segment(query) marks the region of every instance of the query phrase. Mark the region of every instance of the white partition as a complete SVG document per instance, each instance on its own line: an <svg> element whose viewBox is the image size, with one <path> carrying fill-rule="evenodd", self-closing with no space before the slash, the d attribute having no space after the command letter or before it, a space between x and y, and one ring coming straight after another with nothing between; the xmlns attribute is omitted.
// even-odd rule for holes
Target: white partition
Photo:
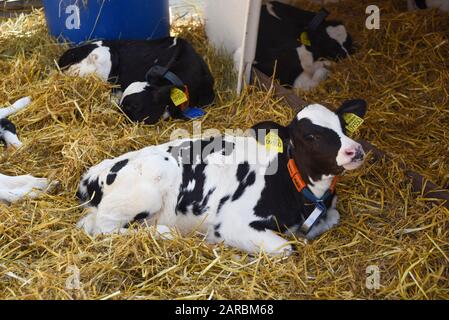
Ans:
<svg viewBox="0 0 449 320"><path fill-rule="evenodd" d="M262 0L206 0L205 13L205 19L206 31L209 39L215 47L224 49L228 53L233 56L235 67L238 72L238 77L237 92L240 93L244 82L249 82L251 74L251 66L254 60L256 48L261 4Z"/></svg>

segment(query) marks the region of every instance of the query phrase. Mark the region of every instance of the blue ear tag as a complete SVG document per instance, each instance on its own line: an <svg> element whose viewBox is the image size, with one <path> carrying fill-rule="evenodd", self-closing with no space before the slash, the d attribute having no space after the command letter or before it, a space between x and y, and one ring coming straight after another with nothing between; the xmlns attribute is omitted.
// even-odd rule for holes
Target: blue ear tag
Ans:
<svg viewBox="0 0 449 320"><path fill-rule="evenodd" d="M203 109L195 107L188 107L183 111L183 115L189 119L195 119L203 117L206 113Z"/></svg>

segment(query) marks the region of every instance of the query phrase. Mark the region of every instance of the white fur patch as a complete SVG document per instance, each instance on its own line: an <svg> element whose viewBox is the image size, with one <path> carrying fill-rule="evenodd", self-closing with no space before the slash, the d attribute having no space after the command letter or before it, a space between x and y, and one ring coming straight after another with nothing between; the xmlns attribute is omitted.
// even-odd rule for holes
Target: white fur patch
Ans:
<svg viewBox="0 0 449 320"><path fill-rule="evenodd" d="M12 147L19 148L23 145L22 144L18 138L17 135L9 131L3 131L0 127L0 136L2 136L5 142L7 147Z"/></svg>
<svg viewBox="0 0 449 320"><path fill-rule="evenodd" d="M280 20L282 19L274 12L273 8L273 4L270 2L266 4L266 7L269 14L274 17Z"/></svg>
<svg viewBox="0 0 449 320"><path fill-rule="evenodd" d="M122 97L121 98L120 103L121 105L123 101L127 96L138 93L143 92L147 86L149 86L148 82L135 82L133 83L132 83L127 87L123 93Z"/></svg>
<svg viewBox="0 0 449 320"><path fill-rule="evenodd" d="M169 47L171 48L176 46L177 44L177 37L174 37L173 44Z"/></svg>
<svg viewBox="0 0 449 320"><path fill-rule="evenodd" d="M347 55L349 55L348 51L346 49L343 44L347 39L348 35L345 26L341 25L337 25L339 26L328 26L326 29L327 34L328 32L329 37L333 39L338 42Z"/></svg>
<svg viewBox="0 0 449 320"><path fill-rule="evenodd" d="M312 89L319 85L319 83L327 78L330 72L324 67L330 65L330 61L314 61L312 53L303 45L297 48L298 57L301 65L304 71L296 78L293 84L293 88L299 88L305 91Z"/></svg>
<svg viewBox="0 0 449 320"><path fill-rule="evenodd" d="M99 46L95 49L84 59L80 63L70 66L67 72L69 75L82 77L86 76L90 74L95 74L99 77L104 81L108 81L112 66L110 48L102 46L102 41L93 43Z"/></svg>

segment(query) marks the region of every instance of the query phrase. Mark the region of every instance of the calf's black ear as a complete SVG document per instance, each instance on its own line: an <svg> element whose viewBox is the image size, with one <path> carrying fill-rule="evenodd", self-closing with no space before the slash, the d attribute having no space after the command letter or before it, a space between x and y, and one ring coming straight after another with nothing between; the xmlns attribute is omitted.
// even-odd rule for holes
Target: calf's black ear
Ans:
<svg viewBox="0 0 449 320"><path fill-rule="evenodd" d="M353 99L351 100L347 100L343 102L341 106L337 109L335 113L342 116L344 114L348 113L352 113L356 115L361 118L365 118L364 117L367 111L367 104L365 100L361 99Z"/></svg>
<svg viewBox="0 0 449 320"><path fill-rule="evenodd" d="M168 85L166 86L158 87L153 90L153 95L154 103L159 103L164 105L164 106L169 104L171 99L170 97L171 95L171 90L176 87L172 85Z"/></svg>
<svg viewBox="0 0 449 320"><path fill-rule="evenodd" d="M289 139L289 133L288 128L285 127L275 122L271 121L264 121L266 122L262 122L255 125L251 128L251 134L255 137L258 142L263 142L265 137L270 131L275 130L277 135L284 141L288 139Z"/></svg>

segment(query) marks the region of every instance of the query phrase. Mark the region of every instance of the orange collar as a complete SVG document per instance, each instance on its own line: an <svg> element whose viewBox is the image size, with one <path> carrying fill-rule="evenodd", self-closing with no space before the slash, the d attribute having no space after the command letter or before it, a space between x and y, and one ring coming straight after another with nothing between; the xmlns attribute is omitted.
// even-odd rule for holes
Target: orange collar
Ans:
<svg viewBox="0 0 449 320"><path fill-rule="evenodd" d="M293 158L290 158L287 165L290 176L297 190L297 191L301 193L307 186L300 173ZM335 192L338 176L334 176L333 180L329 189L332 194Z"/></svg>

